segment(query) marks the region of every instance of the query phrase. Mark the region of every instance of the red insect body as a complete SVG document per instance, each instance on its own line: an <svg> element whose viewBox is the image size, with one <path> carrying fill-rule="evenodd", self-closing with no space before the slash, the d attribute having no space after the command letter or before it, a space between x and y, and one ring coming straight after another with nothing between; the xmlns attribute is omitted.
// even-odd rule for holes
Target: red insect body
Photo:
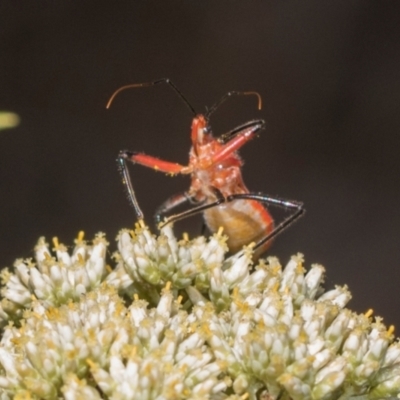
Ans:
<svg viewBox="0 0 400 400"><path fill-rule="evenodd" d="M189 154L189 164L185 166L146 155L125 150L120 152L117 161L122 180L127 192L128 198L139 221L144 217L137 200L128 169L127 162L135 163L169 174L191 174L191 186L187 192L173 196L165 201L158 209L155 215L156 220L162 226L188 217L201 212L210 231L217 232L221 226L228 237L228 247L233 253L241 250L243 246L255 242L256 257L266 250L272 239L292 223L304 213L303 203L274 197L259 193L251 193L244 184L241 173L242 161L236 152L264 127L264 120L253 120L237 127L218 138L214 138L208 125L208 117L227 99L233 95L256 95L261 109L261 96L256 92L228 92L203 115L198 114L170 79L161 79L156 81L123 86L113 93L107 105L107 109L117 94L126 89L152 86L162 83L168 84L181 98L194 115L191 131L192 147ZM292 213L276 225L264 204L284 208ZM172 210L184 204L191 205L189 209L170 216Z"/></svg>
<svg viewBox="0 0 400 400"><path fill-rule="evenodd" d="M255 133L250 129L244 129L226 143L222 143L211 134L206 120L203 115L198 115L193 119L191 136L192 142L192 147L189 154L189 165L185 166L165 161L142 154L136 154L131 157L132 161L165 173L176 174L190 174L192 179L188 194L198 202L212 203L217 200L216 190L225 197L235 194L244 194L249 192L242 179L241 170L243 163L236 151L254 137ZM222 226L228 237L228 248L233 252L240 250L243 246L252 242L257 242L272 231L274 227L273 219L265 207L256 200L239 199L230 202L226 202L211 208L204 210L203 214L206 224L210 231L215 232ZM260 253L269 246L270 240L262 246Z"/></svg>

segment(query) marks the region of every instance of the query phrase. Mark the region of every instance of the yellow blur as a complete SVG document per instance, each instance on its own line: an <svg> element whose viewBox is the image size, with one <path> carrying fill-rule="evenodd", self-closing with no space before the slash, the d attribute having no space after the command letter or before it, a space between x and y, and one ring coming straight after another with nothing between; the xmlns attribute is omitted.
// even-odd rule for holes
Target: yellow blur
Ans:
<svg viewBox="0 0 400 400"><path fill-rule="evenodd" d="M0 111L0 130L13 128L19 125L20 121L20 117L16 114L11 112Z"/></svg>

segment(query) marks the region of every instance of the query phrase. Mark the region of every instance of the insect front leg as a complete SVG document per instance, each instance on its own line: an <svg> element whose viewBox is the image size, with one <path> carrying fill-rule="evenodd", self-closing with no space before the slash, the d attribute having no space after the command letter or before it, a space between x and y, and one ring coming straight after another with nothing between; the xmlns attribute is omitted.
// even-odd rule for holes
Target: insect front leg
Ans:
<svg viewBox="0 0 400 400"><path fill-rule="evenodd" d="M123 183L125 187L129 202L133 208L138 220L143 220L144 215L138 203L133 186L127 163L128 161L134 164L139 164L162 172L171 174L184 173L190 173L190 169L179 164L166 161L140 153L124 150L119 153L117 160L118 169L121 175Z"/></svg>
<svg viewBox="0 0 400 400"><path fill-rule="evenodd" d="M233 153L241 148L245 144L256 136L257 133L265 127L265 120L253 120L239 126L218 138L218 141L223 144L219 150L213 154L212 160L214 164L222 161L228 157Z"/></svg>
<svg viewBox="0 0 400 400"><path fill-rule="evenodd" d="M261 119L257 119L259 120L255 120L249 121L236 127L229 131L219 136L218 139L219 142L225 144L236 137L238 135L243 133L244 132L250 132L251 135L255 136L260 130L265 129L265 121Z"/></svg>
<svg viewBox="0 0 400 400"><path fill-rule="evenodd" d="M129 172L127 164L127 160L129 160L129 152L125 151L121 151L117 158L117 162L118 170L122 178L122 182L125 188L128 199L130 204L133 208L135 213L138 220L143 220L144 216L142 211L138 203L132 183Z"/></svg>

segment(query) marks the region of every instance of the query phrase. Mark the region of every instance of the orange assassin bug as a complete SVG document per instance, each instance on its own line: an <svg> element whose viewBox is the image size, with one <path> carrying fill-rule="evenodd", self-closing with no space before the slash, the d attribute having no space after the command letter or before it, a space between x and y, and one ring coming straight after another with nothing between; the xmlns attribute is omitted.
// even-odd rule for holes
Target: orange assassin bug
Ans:
<svg viewBox="0 0 400 400"><path fill-rule="evenodd" d="M137 200L128 168L127 162L139 164L170 175L186 174L191 176L191 185L188 191L168 198L156 211L155 218L158 228L202 212L205 222L211 232L215 232L222 226L229 239L227 243L230 251L236 253L245 245L253 243L258 255L267 249L272 239L302 215L305 211L301 202L272 197L261 193L253 193L248 190L243 181L241 173L242 161L237 153L239 149L256 135L266 125L263 119L249 121L216 138L212 136L211 129L208 123L209 118L222 103L233 95L256 95L261 109L261 96L256 92L242 92L232 91L227 93L203 114L198 114L170 79L161 79L152 82L127 85L120 88L112 95L107 105L109 107L117 94L128 88L147 87L163 83L168 84L181 98L194 115L191 128L191 137L192 145L189 155L189 165L184 165L167 161L141 153L125 150L120 152L117 159L118 168L130 202L139 221L144 217ZM263 204L280 207L290 211L289 215L276 225L268 210ZM189 209L175 214L169 215L176 207L190 204Z"/></svg>

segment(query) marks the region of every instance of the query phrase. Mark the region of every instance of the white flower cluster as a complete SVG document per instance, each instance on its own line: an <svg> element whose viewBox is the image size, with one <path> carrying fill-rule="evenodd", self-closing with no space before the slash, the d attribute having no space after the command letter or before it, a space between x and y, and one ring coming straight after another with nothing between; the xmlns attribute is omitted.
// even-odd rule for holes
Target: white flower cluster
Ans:
<svg viewBox="0 0 400 400"><path fill-rule="evenodd" d="M144 399L278 400L380 399L398 395L400 391L400 343L393 340L392 328L387 329L378 318L373 321L370 314L358 315L345 308L350 296L347 288L338 288L324 293L321 287L324 268L315 264L306 273L301 255L294 256L283 270L276 258L260 261L253 269L250 248L226 259L226 238L219 232L208 240L202 237L190 241L187 237L178 242L169 227L157 238L144 225L138 225L135 232L122 231L118 238L119 251L115 256L118 265L112 270L106 266L106 241L99 235L90 246L79 238L71 255L56 241L54 259L44 240L40 240L36 250L36 263L17 261L13 272L2 272L3 285L0 317L5 327L0 344L0 399Z"/></svg>
<svg viewBox="0 0 400 400"><path fill-rule="evenodd" d="M75 241L75 248L70 256L66 247L58 242L57 238L53 239L54 248L56 259L50 256L51 252L44 238L40 238L35 250L36 254L36 265L30 259L24 260L18 259L14 265L14 273L10 273L7 269L3 269L1 273L2 283L6 285L1 289L2 299L0 303L0 326L4 326L5 322L21 318L23 310L30 306L34 298L40 300L46 308L52 306L58 306L67 302L78 300L82 294L86 293L99 286L106 274L106 249L108 244L101 233L97 235L91 246L87 246L83 238L83 232L80 233Z"/></svg>

